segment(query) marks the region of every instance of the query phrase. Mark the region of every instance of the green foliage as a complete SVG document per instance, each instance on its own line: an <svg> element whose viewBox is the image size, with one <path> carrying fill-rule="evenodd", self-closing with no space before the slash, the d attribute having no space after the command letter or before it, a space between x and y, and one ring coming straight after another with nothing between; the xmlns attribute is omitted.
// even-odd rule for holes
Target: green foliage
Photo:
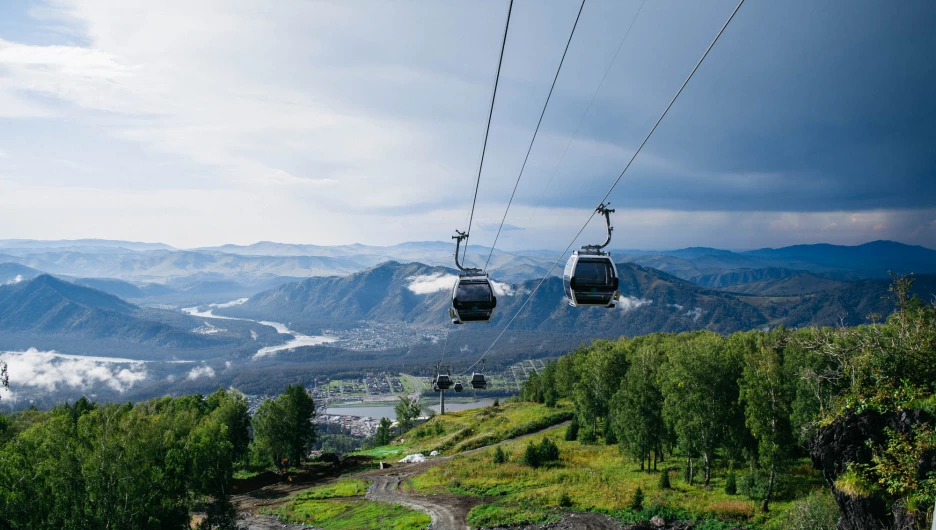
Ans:
<svg viewBox="0 0 936 530"><path fill-rule="evenodd" d="M369 485L368 481L357 479L345 479L331 484L302 491L295 496L293 500L310 500L361 496L365 494Z"/></svg>
<svg viewBox="0 0 936 530"><path fill-rule="evenodd" d="M579 432L578 438L581 443L586 444L595 444L597 441L597 436L594 430L589 428L585 428L585 429Z"/></svg>
<svg viewBox="0 0 936 530"><path fill-rule="evenodd" d="M253 420L254 438L259 451L275 464L279 464L282 459L289 458L293 466L298 466L311 448L316 438L317 428L313 422L315 411L313 400L302 385L289 385L281 396L264 401L259 407Z"/></svg>
<svg viewBox="0 0 936 530"><path fill-rule="evenodd" d="M560 507L567 508L573 505L572 499L568 493L564 491L560 496L556 504Z"/></svg>
<svg viewBox="0 0 936 530"><path fill-rule="evenodd" d="M228 527L233 519L233 509L228 499L237 449L232 441L246 435L246 426L232 414L222 398L207 400L201 396L187 396L179 399L164 398L131 405L98 405L82 399L73 406L61 406L47 413L19 415L13 422L21 428L0 449L0 485L0 509L6 524L12 528L96 528L135 529L188 528L189 508L197 499L212 498L207 507L210 524Z"/></svg>
<svg viewBox="0 0 936 530"><path fill-rule="evenodd" d="M537 449L540 465L556 463L559 461L560 454L558 446L549 438L547 437L542 440Z"/></svg>
<svg viewBox="0 0 936 530"><path fill-rule="evenodd" d="M429 515L403 506L381 502L344 499L334 499L332 500L315 500L293 501L273 510L261 509L261 513L269 513L291 523L300 524L309 524L324 530L424 530L431 522Z"/></svg>
<svg viewBox="0 0 936 530"><path fill-rule="evenodd" d="M549 514L543 510L529 507L518 507L487 504L474 507L469 512L467 518L469 525L473 528L484 528L539 524L549 523L559 519Z"/></svg>
<svg viewBox="0 0 936 530"><path fill-rule="evenodd" d="M496 408L500 406L500 403L499 398L495 397L494 402L493 400L492 407L495 408Z"/></svg>
<svg viewBox="0 0 936 530"><path fill-rule="evenodd" d="M737 494L737 481L736 476L732 471L726 476L724 490L727 495L733 495Z"/></svg>
<svg viewBox="0 0 936 530"><path fill-rule="evenodd" d="M665 469L661 472L658 484L658 488L661 490L667 490L671 489L670 474L669 469Z"/></svg>
<svg viewBox="0 0 936 530"><path fill-rule="evenodd" d="M526 447L522 460L522 463L533 468L537 468L541 465L540 454L538 449L531 440Z"/></svg>
<svg viewBox="0 0 936 530"><path fill-rule="evenodd" d="M493 458L493 463L497 464L501 464L507 462L507 455L500 446L496 446Z"/></svg>
<svg viewBox="0 0 936 530"><path fill-rule="evenodd" d="M638 487L635 491L629 505L629 509L633 511L638 512L643 509L643 504L645 496L642 488Z"/></svg>
<svg viewBox="0 0 936 530"><path fill-rule="evenodd" d="M573 441L578 438L579 428L579 424L576 416L573 416L570 423L566 429L564 439L567 441Z"/></svg>
<svg viewBox="0 0 936 530"><path fill-rule="evenodd" d="M791 530L835 530L840 515L837 503L827 487L812 493L807 497L795 502L789 511L789 515L785 527Z"/></svg>
<svg viewBox="0 0 936 530"><path fill-rule="evenodd" d="M400 396L398 402L395 407L395 412L401 435L413 427L415 419L419 417L420 413L420 408L417 401L409 399L407 396Z"/></svg>
<svg viewBox="0 0 936 530"><path fill-rule="evenodd" d="M391 424L393 423L387 418L381 418L375 434L375 445L380 446L386 445L390 443L392 439Z"/></svg>

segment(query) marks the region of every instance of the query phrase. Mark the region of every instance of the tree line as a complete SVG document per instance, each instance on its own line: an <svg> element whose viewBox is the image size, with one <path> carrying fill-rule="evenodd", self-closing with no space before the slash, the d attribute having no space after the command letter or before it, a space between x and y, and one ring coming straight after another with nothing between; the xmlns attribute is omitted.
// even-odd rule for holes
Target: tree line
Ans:
<svg viewBox="0 0 936 530"><path fill-rule="evenodd" d="M936 307L909 296L912 277L896 278L891 289L897 309L885 320L857 327L754 330L724 336L705 331L675 334L659 333L613 341L597 340L549 363L539 374L533 374L522 389L521 399L553 406L560 398L573 401L576 416L567 436L588 443L616 444L643 469L656 469L659 462L678 454L690 484L697 478L708 487L716 462L730 471L746 469L749 490L758 489L762 511L768 511L778 480L794 458L806 455L810 438L838 418L870 411L882 412L915 409L934 411L936 384ZM887 432L888 442L872 446L873 462L854 468L854 476L868 486L866 493L883 497L889 505L931 506L936 492L936 476L919 476L917 466L902 455L936 454L936 435L932 424L921 424L911 438ZM757 489L750 485L754 478L761 482Z"/></svg>
<svg viewBox="0 0 936 530"><path fill-rule="evenodd" d="M29 409L10 416L0 415L0 529L188 529L192 509L204 510L206 516L201 528L237 528L231 498L234 470L251 465L268 468L287 457L296 466L305 458L316 436L313 399L301 385L287 387L281 396L264 401L251 419L246 398L238 392L221 389L209 395L192 395L160 398L134 404L98 404L84 398L44 411Z"/></svg>

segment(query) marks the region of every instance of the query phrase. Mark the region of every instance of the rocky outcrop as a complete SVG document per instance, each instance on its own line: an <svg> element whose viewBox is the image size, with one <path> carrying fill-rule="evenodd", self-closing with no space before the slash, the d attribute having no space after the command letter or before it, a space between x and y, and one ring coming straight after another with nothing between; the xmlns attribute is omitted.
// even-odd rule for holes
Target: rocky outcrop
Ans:
<svg viewBox="0 0 936 530"><path fill-rule="evenodd" d="M876 530L880 529L909 530L917 528L917 514L908 513L899 506L893 506L895 500L879 494L866 497L856 497L837 490L834 485L836 478L847 470L848 464L871 464L873 455L872 446L879 446L887 441L885 427L913 438L915 426L925 423L934 425L936 418L923 410L882 412L866 411L859 414L850 413L837 419L831 424L821 429L809 442L810 454L814 467L822 471L825 480L831 488L839 507L841 516L837 526L838 530ZM919 463L920 478L936 470L936 452L929 452Z"/></svg>

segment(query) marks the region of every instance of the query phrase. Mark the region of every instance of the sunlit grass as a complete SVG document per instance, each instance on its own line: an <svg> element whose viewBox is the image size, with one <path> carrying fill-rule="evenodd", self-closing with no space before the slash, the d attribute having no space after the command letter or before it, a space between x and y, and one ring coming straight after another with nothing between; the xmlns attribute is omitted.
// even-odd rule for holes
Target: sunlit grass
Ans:
<svg viewBox="0 0 936 530"><path fill-rule="evenodd" d="M525 403L505 403L495 407L486 407L455 412L434 416L431 420L404 434L401 438L403 442L375 448L357 453L378 458L399 456L420 452L427 454L435 450L444 455L451 454L492 444L510 438L536 431L571 418L572 408L570 403L562 402L556 407L550 408L544 405Z"/></svg>
<svg viewBox="0 0 936 530"><path fill-rule="evenodd" d="M331 484L305 490L295 495L294 500L325 499L331 498L363 496L366 492L370 482L358 479L346 479Z"/></svg>
<svg viewBox="0 0 936 530"><path fill-rule="evenodd" d="M261 509L261 513L273 515L287 522L298 524L311 524L318 528L326 530L380 529L413 530L426 528L430 522L430 517L424 513L397 505L374 501L368 501L361 498L366 492L369 482L358 479L346 479L330 484L309 489L294 495L290 501L276 508L268 509Z"/></svg>
<svg viewBox="0 0 936 530"><path fill-rule="evenodd" d="M295 524L310 524L325 530L423 530L430 524L431 520L428 514L398 505L374 501L340 499L342 500L317 500L295 501L274 509L261 509L261 513L273 514L282 520Z"/></svg>
<svg viewBox="0 0 936 530"><path fill-rule="evenodd" d="M645 494L643 516L665 510L683 517L701 520L712 519L760 527L773 520L782 521L793 502L787 501L771 503L771 513L764 515L759 512L760 504L742 495L724 494L724 476L714 475L708 489L697 482L692 487L673 474L671 490L659 490L659 472L641 472L638 465L619 453L617 446L591 445L564 441L564 429L556 429L530 438L537 443L545 436L549 436L560 448L560 465L535 469L520 463L528 441L507 442L501 445L509 457L505 464L493 464L493 449L454 458L444 465L434 467L413 479L415 489L426 494L444 492L498 499L496 504L503 507L520 506L529 511L559 509L564 504L573 510L596 511L620 517L626 516L635 491L639 486ZM801 477L805 484L815 484L817 479L815 471ZM681 462L667 460L660 467L681 466ZM803 469L796 468L795 475L803 474Z"/></svg>

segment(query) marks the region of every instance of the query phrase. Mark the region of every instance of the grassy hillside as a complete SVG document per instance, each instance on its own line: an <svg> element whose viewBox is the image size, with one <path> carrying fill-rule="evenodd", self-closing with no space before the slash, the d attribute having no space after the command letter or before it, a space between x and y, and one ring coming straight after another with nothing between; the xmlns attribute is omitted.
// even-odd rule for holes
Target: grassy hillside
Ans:
<svg viewBox="0 0 936 530"><path fill-rule="evenodd" d="M467 410L435 416L429 421L398 437L392 444L357 453L389 460L420 452L426 454L437 451L444 456L475 449L534 432L571 419L572 415L572 404L564 403L554 408L532 403L506 403L498 406Z"/></svg>
<svg viewBox="0 0 936 530"><path fill-rule="evenodd" d="M453 458L440 461L412 479L412 485L418 493L476 497L478 505L469 512L468 520L472 528L550 522L572 511L600 512L626 523L647 521L656 514L668 520L697 521L701 528L786 528L792 511L802 510L805 498L819 497L828 505L821 477L804 459L795 465L779 490L769 513L759 514L759 502L742 493L730 494L724 492L728 469L717 469L708 488L697 478L693 485L686 484L682 474L684 460L681 455L669 455L656 471L642 471L634 461L621 454L617 445L608 445L600 438L594 443L565 440L566 423L551 428L542 426L565 421L572 409L572 403L562 401L553 409L537 403L517 402L437 416L400 437L391 444L360 453L391 462L416 452L427 454L434 449ZM559 447L559 461L536 468L523 463L528 444L538 445L547 437ZM668 470L671 488L663 490L659 485L664 468ZM638 486L645 495L639 510L632 506ZM495 452L498 447L505 452L507 462L495 463Z"/></svg>

